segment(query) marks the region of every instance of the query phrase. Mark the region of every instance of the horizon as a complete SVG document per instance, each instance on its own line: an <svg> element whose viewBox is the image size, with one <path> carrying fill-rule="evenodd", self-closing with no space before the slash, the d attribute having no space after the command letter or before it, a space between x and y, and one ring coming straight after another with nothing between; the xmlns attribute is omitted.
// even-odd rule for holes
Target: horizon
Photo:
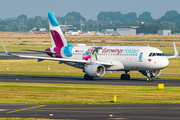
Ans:
<svg viewBox="0 0 180 120"><path fill-rule="evenodd" d="M15 19L19 16L23 14L18 15L17 17L13 17L5 18L4 19L0 18L0 19L5 20L11 19ZM120 11L100 11L103 12L122 12ZM48 19L48 16L40 16L44 19ZM28 14L27 17L28 19L33 18L33 19L37 16L28 17ZM56 17L65 17L63 16L56 16L56 14L54 13ZM152 18L157 20L158 19L160 18L154 18L153 17L151 14ZM161 16L159 17L161 18L162 16L166 15L165 14ZM145 11L141 13L147 12L148 11ZM124 14L129 14L127 13L121 13ZM77 12L75 11L70 11L73 12ZM86 19L86 18L84 19L89 20L91 19ZM167 10L165 13L168 12ZM84 17L81 13L80 14ZM92 19L94 20L98 19L96 18L97 19ZM139 17L139 15L136 16ZM173 10L168 10L171 11ZM180 14L178 11L177 12ZM41 15L36 15L39 16ZM175 9L174 11L176 11ZM25 13L24 15L26 15ZM68 13L69 13L69 12L68 11ZM130 13L131 13L131 12L130 11ZM67 13L66 12L66 14L67 14ZM99 14L99 13L98 12L98 14ZM136 14L137 14L137 13L136 12Z"/></svg>
<svg viewBox="0 0 180 120"><path fill-rule="evenodd" d="M28 18L32 18L36 16L46 17L47 16L47 12L54 12L56 16L60 17L64 17L68 12L72 12L73 11L78 12L84 17L88 20L91 19L96 20L99 13L100 12L105 11L110 11L114 12L119 11L123 14L126 14L131 12L135 12L137 15L137 17L144 12L150 12L153 19L157 19L163 16L168 11L174 10L180 13L180 6L179 8L180 1L178 0L173 0L170 2L167 0L157 0L159 1L153 0L145 0L147 1L140 0L136 0L134 3L134 0L97 0L99 1L93 0L89 1L85 0L75 0L77 1L71 0L62 1L56 0L51 0L51 3L47 0L32 0L30 1L18 0L18 2L13 0L8 0L4 1L1 1L0 8L1 19L16 18L20 15L23 14L27 15Z"/></svg>

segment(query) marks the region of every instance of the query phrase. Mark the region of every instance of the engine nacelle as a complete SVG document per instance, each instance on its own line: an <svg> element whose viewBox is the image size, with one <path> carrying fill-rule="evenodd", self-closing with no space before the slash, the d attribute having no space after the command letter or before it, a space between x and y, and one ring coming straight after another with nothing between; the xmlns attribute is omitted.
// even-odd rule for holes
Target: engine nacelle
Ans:
<svg viewBox="0 0 180 120"><path fill-rule="evenodd" d="M102 65L96 64L92 64L90 65L86 65L86 66L83 71L84 72L88 75L92 77L100 77L104 75L105 73L105 67Z"/></svg>
<svg viewBox="0 0 180 120"><path fill-rule="evenodd" d="M149 71L151 75L151 77L156 77L160 75L161 71L162 70L151 70ZM147 76L147 71L138 71L140 72L144 75Z"/></svg>

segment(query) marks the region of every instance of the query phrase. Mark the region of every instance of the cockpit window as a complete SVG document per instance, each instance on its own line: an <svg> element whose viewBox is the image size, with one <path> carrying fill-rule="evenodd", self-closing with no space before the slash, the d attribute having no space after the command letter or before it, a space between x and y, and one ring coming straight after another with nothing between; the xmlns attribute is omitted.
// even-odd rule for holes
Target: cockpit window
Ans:
<svg viewBox="0 0 180 120"><path fill-rule="evenodd" d="M157 54L153 53L152 56L155 56Z"/></svg>
<svg viewBox="0 0 180 120"><path fill-rule="evenodd" d="M151 53L150 52L149 57L158 56L165 56L165 54L163 53Z"/></svg>
<svg viewBox="0 0 180 120"><path fill-rule="evenodd" d="M156 53L157 56L162 56L162 54L160 53Z"/></svg>
<svg viewBox="0 0 180 120"><path fill-rule="evenodd" d="M151 56L153 54L151 53L148 55Z"/></svg>

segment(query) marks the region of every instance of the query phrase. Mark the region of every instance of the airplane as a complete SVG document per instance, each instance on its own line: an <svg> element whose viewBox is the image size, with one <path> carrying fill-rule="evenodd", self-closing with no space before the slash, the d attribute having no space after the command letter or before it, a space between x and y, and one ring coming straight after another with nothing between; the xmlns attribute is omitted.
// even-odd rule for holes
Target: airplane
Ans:
<svg viewBox="0 0 180 120"><path fill-rule="evenodd" d="M59 64L63 63L68 65L74 67L82 69L85 74L84 76L84 80L93 80L95 76L96 77L102 77L105 73L107 71L125 71L125 74L122 74L120 77L121 80L130 80L130 75L127 73L130 71L138 71L144 75L147 76L147 81L151 81L152 77L156 77L160 75L162 69L166 68L169 64L169 58L176 58L179 54L175 43L173 42L175 54L172 56L165 56L165 54L160 50L154 47L144 46L91 46L87 46L84 44L78 44L75 46L70 45L67 41L61 29L53 12L49 12L48 15L50 32L52 47L50 48L45 49L45 51L34 50L26 49L22 49L25 50L30 51L41 52L45 53L50 56L48 57L33 56L14 54L10 53L7 49L3 42L2 40L2 42L5 52L9 55L21 57L26 58L31 58L38 59L38 63L44 60L48 60L59 61Z"/></svg>

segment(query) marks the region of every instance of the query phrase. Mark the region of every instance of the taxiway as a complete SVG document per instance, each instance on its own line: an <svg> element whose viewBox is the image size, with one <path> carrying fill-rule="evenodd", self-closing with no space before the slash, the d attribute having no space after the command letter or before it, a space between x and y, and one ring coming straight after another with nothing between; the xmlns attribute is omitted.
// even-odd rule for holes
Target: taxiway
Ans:
<svg viewBox="0 0 180 120"><path fill-rule="evenodd" d="M105 119L112 120L120 119L137 120L166 120L176 120L180 119L180 106L179 104L163 105L32 105L24 104L26 105L10 104L0 104L0 117L8 117L39 118L62 119L70 119L91 120L107 120Z"/></svg>
<svg viewBox="0 0 180 120"><path fill-rule="evenodd" d="M121 80L118 78L114 78L106 77L96 78L92 81L87 81L83 79L83 77L65 76L50 76L32 75L6 75L0 74L0 82L18 82L35 83L55 83L72 84L90 84L107 85L132 85L149 86L156 86L159 84L163 84L166 86L180 86L180 80L176 79L155 79L151 82L147 82L145 78L133 78L130 80Z"/></svg>

